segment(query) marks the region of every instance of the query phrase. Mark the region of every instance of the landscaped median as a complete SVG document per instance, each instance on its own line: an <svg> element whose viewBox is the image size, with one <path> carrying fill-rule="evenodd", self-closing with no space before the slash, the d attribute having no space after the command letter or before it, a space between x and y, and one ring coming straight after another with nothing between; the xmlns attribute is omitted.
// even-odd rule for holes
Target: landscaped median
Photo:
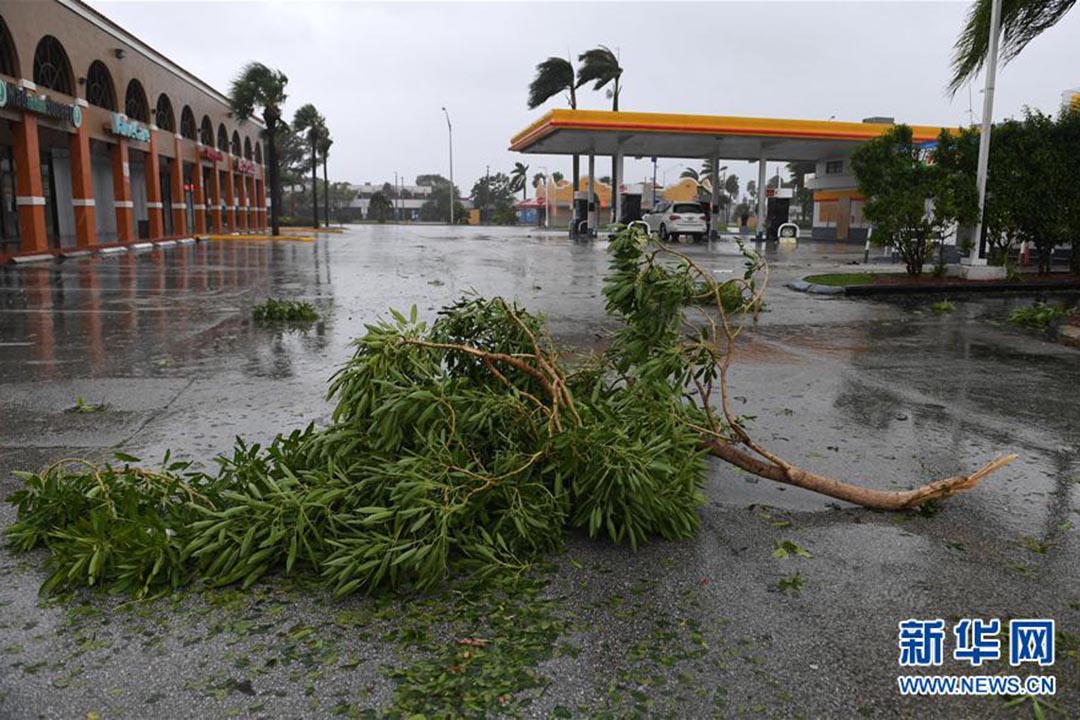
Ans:
<svg viewBox="0 0 1080 720"><path fill-rule="evenodd" d="M898 294L982 292L1023 292L1057 290L1080 290L1080 275L1068 273L1053 273L1049 275L1024 274L1015 279L971 280L958 277L936 277L932 275L911 276L897 272L858 272L854 273L834 273L810 275L787 285L793 290L815 294L859 296Z"/></svg>

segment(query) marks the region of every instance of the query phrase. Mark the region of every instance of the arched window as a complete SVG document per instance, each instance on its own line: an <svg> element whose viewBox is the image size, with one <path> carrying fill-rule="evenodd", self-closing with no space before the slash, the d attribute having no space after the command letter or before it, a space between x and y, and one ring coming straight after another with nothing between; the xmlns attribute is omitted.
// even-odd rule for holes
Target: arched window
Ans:
<svg viewBox="0 0 1080 720"><path fill-rule="evenodd" d="M203 146L214 147L214 133L212 123L208 116L204 115L200 128L200 141Z"/></svg>
<svg viewBox="0 0 1080 720"><path fill-rule="evenodd" d="M41 89L50 89L67 95L74 96L74 79L69 59L65 50L59 40L50 35L46 35L39 42L35 51L34 60L33 82Z"/></svg>
<svg viewBox="0 0 1080 720"><path fill-rule="evenodd" d="M197 134L195 118L190 106L184 106L181 115L181 122L180 133L183 138L191 140L196 140Z"/></svg>
<svg viewBox="0 0 1080 720"><path fill-rule="evenodd" d="M173 133L176 132L175 117L172 105L170 100L166 94L162 93L157 99L155 115L155 123L159 129Z"/></svg>
<svg viewBox="0 0 1080 720"><path fill-rule="evenodd" d="M258 141L256 141L254 151L254 156L255 162L261 165L262 163L262 156L261 143Z"/></svg>
<svg viewBox="0 0 1080 720"><path fill-rule="evenodd" d="M133 79L129 82L126 93L125 100L125 113L128 118L146 123L150 123L148 100L142 85L138 80Z"/></svg>
<svg viewBox="0 0 1080 720"><path fill-rule="evenodd" d="M229 152L229 140L227 132L223 124L219 124L217 135L217 149L223 152Z"/></svg>
<svg viewBox="0 0 1080 720"><path fill-rule="evenodd" d="M237 131L233 132L230 151L233 155L238 157L241 156L242 150L241 142L240 137Z"/></svg>
<svg viewBox="0 0 1080 720"><path fill-rule="evenodd" d="M244 138L244 158L248 160L252 160L253 156L253 150L250 138Z"/></svg>
<svg viewBox="0 0 1080 720"><path fill-rule="evenodd" d="M13 39L2 17L0 17L0 73L8 75L19 79L20 75L17 53Z"/></svg>
<svg viewBox="0 0 1080 720"><path fill-rule="evenodd" d="M117 108L115 87L110 73L104 63L96 60L91 64L87 73L86 88L86 99L88 104L115 112Z"/></svg>

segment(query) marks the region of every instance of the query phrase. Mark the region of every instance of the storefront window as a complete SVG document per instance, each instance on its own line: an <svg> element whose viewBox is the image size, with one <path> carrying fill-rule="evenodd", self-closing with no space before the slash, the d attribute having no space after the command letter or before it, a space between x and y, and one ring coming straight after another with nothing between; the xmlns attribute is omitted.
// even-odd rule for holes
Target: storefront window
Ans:
<svg viewBox="0 0 1080 720"><path fill-rule="evenodd" d="M16 201L16 186L13 147L0 145L0 244L17 243L19 238L18 216Z"/></svg>

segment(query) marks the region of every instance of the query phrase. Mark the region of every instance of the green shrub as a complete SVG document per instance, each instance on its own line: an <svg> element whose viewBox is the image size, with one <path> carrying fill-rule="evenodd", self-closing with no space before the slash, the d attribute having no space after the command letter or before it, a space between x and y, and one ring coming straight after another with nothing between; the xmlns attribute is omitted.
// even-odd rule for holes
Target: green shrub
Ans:
<svg viewBox="0 0 1080 720"><path fill-rule="evenodd" d="M258 322L312 322L318 320L319 316L314 306L305 301L287 300L269 298L264 302L253 307L253 319Z"/></svg>
<svg viewBox="0 0 1080 720"><path fill-rule="evenodd" d="M1073 310L1041 303L1037 303L1032 306L1015 310L1010 314L1009 321L1014 324L1035 329L1045 329L1056 319L1072 314Z"/></svg>
<svg viewBox="0 0 1080 720"><path fill-rule="evenodd" d="M955 305L951 300L946 299L933 303L930 307L931 311L936 314L947 314L955 311Z"/></svg>

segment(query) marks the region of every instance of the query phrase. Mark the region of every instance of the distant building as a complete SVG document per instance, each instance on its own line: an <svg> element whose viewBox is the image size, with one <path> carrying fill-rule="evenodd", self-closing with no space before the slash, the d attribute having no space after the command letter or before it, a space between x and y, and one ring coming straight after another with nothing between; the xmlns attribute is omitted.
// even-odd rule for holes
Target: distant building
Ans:
<svg viewBox="0 0 1080 720"><path fill-rule="evenodd" d="M1064 91L1062 95L1062 109L1070 109L1080 111L1080 87Z"/></svg>

